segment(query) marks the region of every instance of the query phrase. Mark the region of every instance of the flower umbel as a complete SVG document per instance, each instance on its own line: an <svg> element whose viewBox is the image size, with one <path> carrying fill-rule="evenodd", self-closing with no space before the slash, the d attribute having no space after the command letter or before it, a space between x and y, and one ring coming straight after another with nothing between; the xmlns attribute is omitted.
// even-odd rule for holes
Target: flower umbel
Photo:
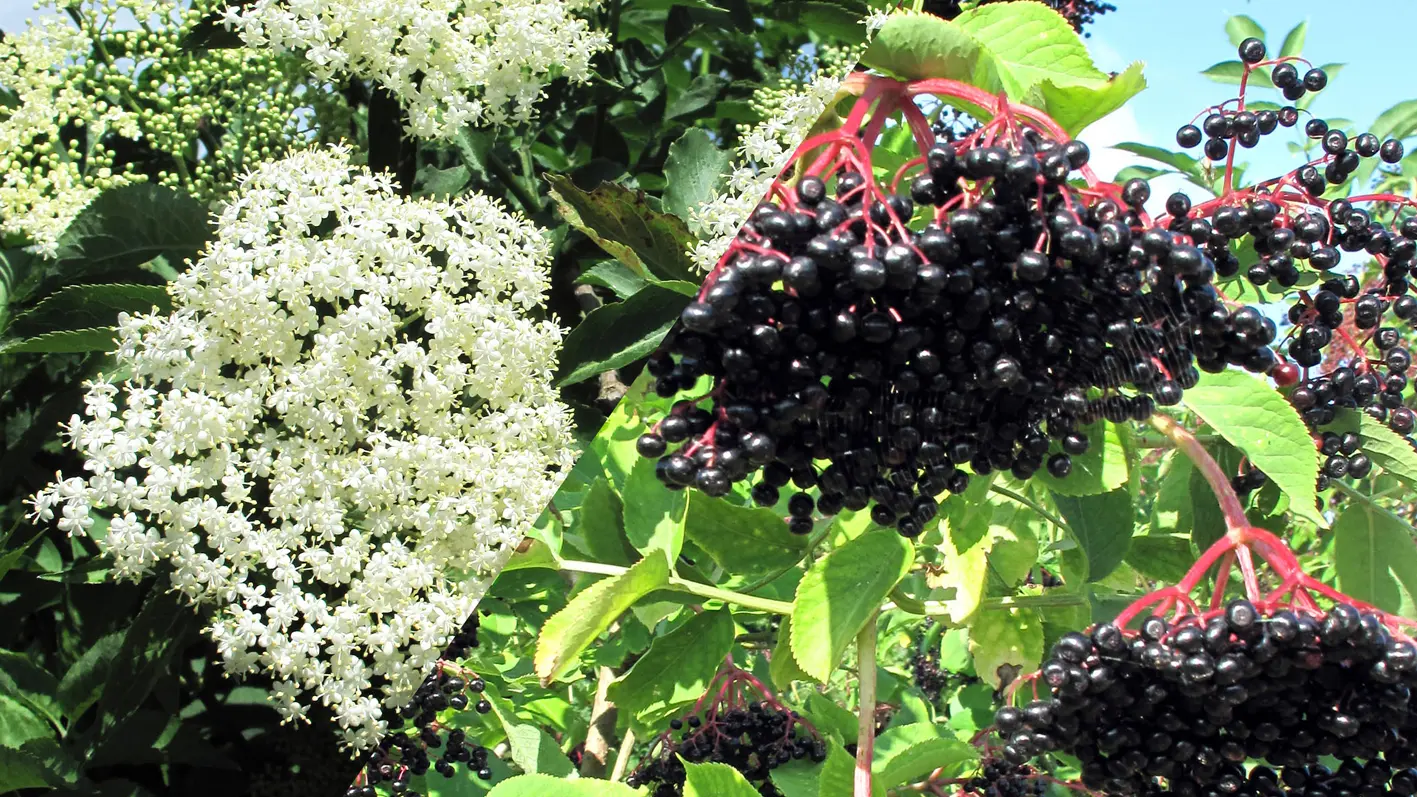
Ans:
<svg viewBox="0 0 1417 797"><path fill-rule="evenodd" d="M381 709L406 703L516 544L530 528L575 458L570 415L551 384L562 329L534 318L547 292L549 245L532 223L479 194L444 202L398 198L388 177L349 166L349 149L335 146L264 164L248 177L220 217L217 241L171 288L172 314L121 317L117 359L133 376L122 384L99 382L90 387L83 416L71 419L65 436L86 458L87 477L60 479L32 498L35 518L57 521L69 533L86 534L92 509L112 515L105 544L119 574L136 579L166 562L174 589L215 609L211 630L230 674L267 671L277 680L277 702L288 719L301 718L312 697L332 706L349 747L367 749L381 734Z"/></svg>

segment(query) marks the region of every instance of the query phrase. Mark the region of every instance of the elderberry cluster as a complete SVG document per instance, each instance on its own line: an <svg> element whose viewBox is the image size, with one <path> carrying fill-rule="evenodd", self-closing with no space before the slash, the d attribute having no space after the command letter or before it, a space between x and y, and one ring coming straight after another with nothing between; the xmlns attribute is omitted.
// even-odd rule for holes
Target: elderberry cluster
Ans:
<svg viewBox="0 0 1417 797"><path fill-rule="evenodd" d="M1096 627L1090 637L1073 632L1058 640L1038 677L1051 691L1050 697L997 711L995 727L1005 740L1004 757L1015 764L1055 750L1075 756L1082 765L1082 781L1088 788L1113 795L1166 794L1188 797L1216 794L1342 794L1346 792L1304 791L1305 784L1329 784L1331 774L1317 765L1328 755L1344 760L1342 784L1358 771L1360 783L1347 793L1381 793L1383 789L1410 797L1417 782L1407 768L1417 765L1417 712L1413 712L1413 688L1417 686L1417 646L1390 633L1380 618L1341 604L1326 612L1282 608L1263 613L1246 600L1234 600L1214 616L1185 618L1174 625L1151 615L1135 633L1110 624ZM1246 774L1245 761L1266 763Z"/></svg>
<svg viewBox="0 0 1417 797"><path fill-rule="evenodd" d="M388 723L388 732L381 740L345 797L377 797L380 785L386 785L391 794L403 797L420 797L420 793L410 788L410 778L427 774L430 769L447 778L453 778L460 763L482 780L491 780L492 774L488 766L490 750L467 738L466 732L460 728L446 729L438 720L438 714L446 709L465 710L474 698L477 713L486 714L492 710L490 702L481 697L486 685L480 677L465 678L450 673L456 666L450 662L464 658L471 649L477 647L478 618L475 612L453 640L434 671L420 686L413 697Z"/></svg>
<svg viewBox="0 0 1417 797"><path fill-rule="evenodd" d="M693 763L724 763L736 769L765 795L781 795L768 779L772 770L788 761L806 759L819 763L826 759L826 746L803 725L798 714L766 701L755 701L739 707L708 711L704 716L694 715L670 721L668 730L657 739L650 754L625 781L632 788L650 785L652 797L681 797L686 776L682 761Z"/></svg>
<svg viewBox="0 0 1417 797"><path fill-rule="evenodd" d="M637 444L640 455L658 459L656 474L671 490L692 487L716 497L760 472L751 496L758 505L775 506L790 483L789 526L794 533L810 533L814 515L870 508L873 521L914 537L938 511L936 495L963 490L970 476L1003 469L1024 480L1045 467L1054 478L1066 478L1091 443L1084 427L1102 418L1115 422L1146 419L1157 405L1174 405L1204 370L1218 371L1233 363L1263 373L1273 368L1275 326L1251 309L1226 310L1211 284L1218 266L1182 233L1144 225L1141 210L1150 188L1138 178L1117 189L1115 199L1067 184L1090 157L1085 143L1048 141L1029 127L1012 146L936 142L906 192L890 194L854 171L833 176L834 190L817 175L801 178L791 196L760 204L699 296L684 310L678 331L647 363L658 394L670 398L712 376L711 409L684 398ZM936 208L933 222L913 223L920 208Z"/></svg>
<svg viewBox="0 0 1417 797"><path fill-rule="evenodd" d="M1047 783L1038 777L1033 768L1025 764L1017 764L1001 761L988 761L980 774L966 781L962 788L962 792L979 797L1040 797L1047 792Z"/></svg>

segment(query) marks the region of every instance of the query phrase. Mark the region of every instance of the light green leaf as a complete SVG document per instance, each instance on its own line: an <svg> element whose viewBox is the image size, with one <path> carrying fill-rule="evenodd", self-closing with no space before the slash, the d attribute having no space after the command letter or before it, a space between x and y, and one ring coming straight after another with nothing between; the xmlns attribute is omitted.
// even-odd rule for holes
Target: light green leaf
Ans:
<svg viewBox="0 0 1417 797"><path fill-rule="evenodd" d="M50 723L27 703L16 697L0 692L0 747L18 748L33 739L54 738L55 730Z"/></svg>
<svg viewBox="0 0 1417 797"><path fill-rule="evenodd" d="M988 558L989 570L1007 586L1012 587L1024 580L1037 561L1039 552L1038 534L1045 521L1033 510L1009 498L991 493L990 502L993 508L989 533L992 538L989 545Z"/></svg>
<svg viewBox="0 0 1417 797"><path fill-rule="evenodd" d="M769 671L773 684L780 693L788 689L794 681L811 680L810 676L801 669L791 651L790 634L791 616L781 617L781 621L774 648L771 655Z"/></svg>
<svg viewBox="0 0 1417 797"><path fill-rule="evenodd" d="M627 479L624 492L629 500L623 502L625 536L633 547L643 553L657 549L666 552L671 562L678 558L683 545L687 513L691 504L713 500L685 489L671 491L655 477L655 460L641 457Z"/></svg>
<svg viewBox="0 0 1417 797"><path fill-rule="evenodd" d="M492 684L487 684L484 695L491 705L505 732L511 759L524 772L531 774L544 774L564 778L575 772L574 765L561 749L555 739L538 725L522 721L517 716L512 706Z"/></svg>
<svg viewBox="0 0 1417 797"><path fill-rule="evenodd" d="M547 775L531 774L512 777L500 783L487 793L487 797L643 797L641 792L621 783L604 780L588 779L567 780Z"/></svg>
<svg viewBox="0 0 1417 797"><path fill-rule="evenodd" d="M1318 455L1307 428L1292 405L1265 380L1241 371L1230 370L1217 374L1204 373L1199 384L1185 392L1183 403L1229 442L1241 451L1291 498L1291 508L1296 514L1322 527L1328 525L1317 510L1315 487L1319 469Z"/></svg>
<svg viewBox="0 0 1417 797"><path fill-rule="evenodd" d="M931 78L947 78L964 81L988 91L1001 89L997 66L985 47L959 26L930 14L905 12L894 14L876 34L860 60L859 65L908 80Z"/></svg>
<svg viewBox="0 0 1417 797"><path fill-rule="evenodd" d="M1163 535L1152 534L1133 536L1125 561L1147 578L1167 583L1179 581L1196 559L1193 553L1191 540L1188 535Z"/></svg>
<svg viewBox="0 0 1417 797"><path fill-rule="evenodd" d="M1018 674L1025 675L1038 668L1043 656L1043 631L1041 619L1036 609L1011 608L985 611L977 615L970 629L970 649L976 674L996 690L1001 686L999 669L1007 665L1020 668Z"/></svg>
<svg viewBox="0 0 1417 797"><path fill-rule="evenodd" d="M1236 15L1229 18L1224 26L1232 46L1237 48L1246 38L1257 38L1264 42L1266 35L1264 29L1252 18L1246 15Z"/></svg>
<svg viewBox="0 0 1417 797"><path fill-rule="evenodd" d="M562 610L547 620L538 638L534 662L535 672L545 686L572 669L578 656L623 613L640 598L669 583L669 561L664 555L651 555L641 560L624 573L604 579L590 586L572 598Z"/></svg>
<svg viewBox="0 0 1417 797"><path fill-rule="evenodd" d="M1334 423L1327 428L1338 433L1356 432L1362 440L1361 449L1379 468L1417 489L1417 453L1405 438L1395 433L1385 424L1363 413L1347 409L1338 411Z"/></svg>
<svg viewBox="0 0 1417 797"><path fill-rule="evenodd" d="M939 768L951 769L967 762L977 761L979 757L978 749L956 738L937 736L921 739L892 751L888 756L878 757L873 765L875 776L873 780L883 788L887 789L922 780ZM891 729L881 736L883 740L889 734L902 728L913 728L926 723L918 723ZM930 723L932 727L947 731L947 726ZM947 772L944 777L953 777L956 773Z"/></svg>
<svg viewBox="0 0 1417 797"><path fill-rule="evenodd" d="M773 769L770 776L771 783L786 797L819 797L820 789L821 764L813 762L809 759L795 759Z"/></svg>
<svg viewBox="0 0 1417 797"><path fill-rule="evenodd" d="M684 529L689 539L728 572L749 577L760 574L766 574L788 567L801 560L806 553L809 540L807 536L792 534L778 513L766 507L751 508L739 507L722 500L690 500Z"/></svg>
<svg viewBox="0 0 1417 797"><path fill-rule="evenodd" d="M832 741L828 745L828 755L826 760L820 767L820 776L818 797L843 797L854 794L855 759L841 746ZM885 791L880 784L873 782L871 791L872 797L884 797Z"/></svg>
<svg viewBox="0 0 1417 797"><path fill-rule="evenodd" d="M1342 592L1384 610L1411 619L1417 619L1417 550L1412 527L1387 511L1369 504L1351 502L1333 523L1334 547L1334 563Z"/></svg>
<svg viewBox="0 0 1417 797"><path fill-rule="evenodd" d="M654 640L645 654L609 687L608 698L623 712L627 712L644 731L658 724L696 701L701 696L729 653L734 639L734 624L731 611L727 607L697 614L671 632Z"/></svg>
<svg viewBox="0 0 1417 797"><path fill-rule="evenodd" d="M1059 85L1070 82L1087 83L1106 81L1107 75L1097 69L1078 34L1061 14L1039 3L1020 5L979 5L962 13L952 21L971 36L992 54L999 67L1005 90L1012 96L1021 97L1032 87L1048 79Z"/></svg>
<svg viewBox="0 0 1417 797"><path fill-rule="evenodd" d="M1053 495L1054 504L1067 523L1079 548L1086 557L1087 581L1098 581L1106 577L1124 560L1131 542L1134 529L1133 499L1130 490L1122 488L1101 495L1077 496Z"/></svg>
<svg viewBox="0 0 1417 797"><path fill-rule="evenodd" d="M1201 74L1218 83L1229 85L1239 85L1242 81L1246 66L1239 60L1230 60L1215 64L1205 70ZM1251 71L1248 81L1248 85L1266 88L1273 88L1272 82L1267 71L1263 69Z"/></svg>
<svg viewBox="0 0 1417 797"><path fill-rule="evenodd" d="M32 740L18 749L0 746L0 793L7 793L23 789L38 788L62 789L77 780L77 766L68 753L51 738L38 738Z"/></svg>
<svg viewBox="0 0 1417 797"><path fill-rule="evenodd" d="M1117 110L1147 86L1142 70L1143 62L1135 62L1115 77L1105 82L1093 84L1056 84L1052 81L1044 81L1035 89L1042 99L1042 106L1057 123L1070 135L1077 136L1090 125Z"/></svg>
<svg viewBox="0 0 1417 797"><path fill-rule="evenodd" d="M844 708L831 699L816 692L808 694L804 714L822 735L837 735L842 739L844 744L856 738L858 729L858 719L855 713Z"/></svg>
<svg viewBox="0 0 1417 797"><path fill-rule="evenodd" d="M988 579L988 554L993 538L985 532L976 533L970 525L982 525L985 519L974 520L968 515L963 515L958 519L951 517L941 524L943 540L938 549L942 559L939 568L927 573L927 584L933 589L946 592L937 599L945 608L945 620L953 625L961 625L974 615L983 599Z"/></svg>
<svg viewBox="0 0 1417 797"><path fill-rule="evenodd" d="M1066 478L1058 479L1044 469L1035 474L1031 481L1040 485L1059 495L1080 496L1103 494L1115 490L1128 482L1129 471L1126 453L1118 426L1106 421L1100 420L1079 429L1090 441L1090 448L1082 455L1071 457L1072 470Z"/></svg>
<svg viewBox="0 0 1417 797"><path fill-rule="evenodd" d="M1288 32L1278 54L1279 57L1291 57L1300 56L1305 45L1308 25L1308 20L1301 22Z"/></svg>
<svg viewBox="0 0 1417 797"><path fill-rule="evenodd" d="M664 209L686 220L691 211L714 199L723 192L733 153L718 149L706 129L691 128L670 145L665 163L666 186L663 195Z"/></svg>
<svg viewBox="0 0 1417 797"><path fill-rule="evenodd" d="M726 764L718 763L696 763L684 762L685 778L683 793L684 797L760 797L759 791L736 769Z"/></svg>
<svg viewBox="0 0 1417 797"><path fill-rule="evenodd" d="M799 584L793 605L791 632L791 650L802 670L821 682L828 680L856 635L877 610L886 596L909 570L913 557L913 545L898 534L879 532L864 535L843 545L815 562Z"/></svg>
<svg viewBox="0 0 1417 797"><path fill-rule="evenodd" d="M650 283L646 279L635 273L618 260L609 260L592 267L576 278L577 283L594 285L611 289L620 299L626 299Z"/></svg>

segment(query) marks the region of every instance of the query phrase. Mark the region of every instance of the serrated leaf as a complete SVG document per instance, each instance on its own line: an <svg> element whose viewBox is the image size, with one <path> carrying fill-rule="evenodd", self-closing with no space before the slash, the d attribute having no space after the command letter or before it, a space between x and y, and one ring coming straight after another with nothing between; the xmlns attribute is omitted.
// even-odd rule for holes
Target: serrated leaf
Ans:
<svg viewBox="0 0 1417 797"><path fill-rule="evenodd" d="M8 693L29 704L37 711L43 714L57 728L62 727L64 716L63 709L57 697L59 682L53 675L26 656L9 650L0 649L0 693Z"/></svg>
<svg viewBox="0 0 1417 797"><path fill-rule="evenodd" d="M760 797L759 791L734 767L721 763L693 763L685 761L683 765L685 770L684 797Z"/></svg>
<svg viewBox="0 0 1417 797"><path fill-rule="evenodd" d="M820 787L821 765L806 759L795 759L773 769L770 776L771 782L785 797L819 797Z"/></svg>
<svg viewBox="0 0 1417 797"><path fill-rule="evenodd" d="M464 164L458 164L446 169L427 166L420 170L416 177L415 197L431 197L445 200L460 193L471 178L470 168Z"/></svg>
<svg viewBox="0 0 1417 797"><path fill-rule="evenodd" d="M1035 92L1041 97L1043 109L1069 134L1076 137L1090 125L1116 111L1147 86L1142 70L1143 62L1135 62L1114 77L1104 82L1084 84L1059 84L1052 81L1045 81L1036 87Z"/></svg>
<svg viewBox="0 0 1417 797"><path fill-rule="evenodd" d="M666 186L662 196L665 210L687 220L691 212L716 198L723 191L733 154L718 148L707 131L700 128L691 128L670 145L665 163Z"/></svg>
<svg viewBox="0 0 1417 797"><path fill-rule="evenodd" d="M804 672L793 657L791 650L790 616L781 617L776 642L770 658L769 671L773 684L780 693L787 690L793 682L810 680L811 676Z"/></svg>
<svg viewBox="0 0 1417 797"><path fill-rule="evenodd" d="M538 725L522 721L516 714L512 706L500 693L493 684L487 684L484 696L492 706L494 715L501 724L505 733L511 759L524 773L543 774L565 778L575 772L575 767L548 732Z"/></svg>
<svg viewBox="0 0 1417 797"><path fill-rule="evenodd" d="M1236 15L1229 18L1224 26L1232 46L1237 48L1247 38L1256 38L1264 42L1266 35L1264 29L1252 18L1246 15Z"/></svg>
<svg viewBox="0 0 1417 797"><path fill-rule="evenodd" d="M106 730L135 711L152 692L158 681L168 675L168 661L184 642L188 628L197 616L170 593L157 593L145 602L125 634L122 646L115 657L98 705L103 718L102 728Z"/></svg>
<svg viewBox="0 0 1417 797"><path fill-rule="evenodd" d="M53 738L55 730L45 718L24 701L16 697L0 692L0 747L15 749L34 739Z"/></svg>
<svg viewBox="0 0 1417 797"><path fill-rule="evenodd" d="M1163 535L1151 534L1133 536L1125 561L1147 578L1167 583L1175 583L1181 579L1196 559L1189 535Z"/></svg>
<svg viewBox="0 0 1417 797"><path fill-rule="evenodd" d="M874 782L887 789L922 780L939 768L952 769L966 762L977 761L979 757L977 749L962 740L937 735L933 738L920 739L894 750L886 757L877 759L873 766L875 773ZM883 741L888 734L901 728L894 728L881 735ZM943 777L954 777L953 773L946 772ZM911 729L917 725L901 726Z"/></svg>
<svg viewBox="0 0 1417 797"><path fill-rule="evenodd" d="M1306 40L1308 21L1306 20L1301 22L1288 32L1281 47L1278 57L1293 57L1301 55Z"/></svg>
<svg viewBox="0 0 1417 797"><path fill-rule="evenodd" d="M168 312L171 308L171 300L164 286L133 284L69 285L48 296L33 308L16 316L5 333L18 337L28 337L55 331L114 326L120 313Z"/></svg>
<svg viewBox="0 0 1417 797"><path fill-rule="evenodd" d="M56 697L66 716L73 720L81 716L86 709L98 700L115 658L123 646L124 632L118 631L101 638L87 649L69 668L60 680Z"/></svg>
<svg viewBox="0 0 1417 797"><path fill-rule="evenodd" d="M825 736L836 734L846 743L856 738L858 727L858 719L855 713L844 708L831 699L817 692L813 692L808 695L803 713L818 731Z"/></svg>
<svg viewBox="0 0 1417 797"><path fill-rule="evenodd" d="M988 562L989 569L1005 586L1012 587L1023 581L1037 561L1039 552L1038 530L1044 523L1043 519L1031 509L1009 498L995 494L989 498L994 511L990 520Z"/></svg>
<svg viewBox="0 0 1417 797"><path fill-rule="evenodd" d="M61 789L77 780L77 767L69 755L53 739L39 738L31 741L19 749L0 746L0 794L31 788L42 788Z"/></svg>
<svg viewBox="0 0 1417 797"><path fill-rule="evenodd" d="M1077 430L1088 437L1091 445L1084 454L1071 457L1072 469L1068 476L1060 479L1044 469L1035 474L1031 481L1045 487L1055 494L1077 496L1104 494L1114 490L1127 483L1129 476L1127 458L1118 425L1100 420Z"/></svg>
<svg viewBox="0 0 1417 797"><path fill-rule="evenodd" d="M632 546L642 553L658 550L666 552L670 561L677 559L683 546L687 514L691 504L713 500L699 493L692 493L688 490L670 490L655 477L655 460L642 457L636 464L626 482L624 492L628 499L623 502L624 511L623 518L626 537Z"/></svg>
<svg viewBox="0 0 1417 797"><path fill-rule="evenodd" d="M1075 496L1053 495L1054 504L1066 522L1079 549L1085 556L1087 571L1086 581L1094 582L1105 578L1123 561L1129 548L1134 530L1133 498L1130 489L1123 488L1099 495Z"/></svg>
<svg viewBox="0 0 1417 797"><path fill-rule="evenodd" d="M1247 373L1230 370L1217 374L1204 373L1199 384L1185 391L1184 404L1229 442L1241 451L1291 498L1291 507L1295 513L1322 527L1328 525L1317 510L1315 486L1319 470L1318 455L1307 428L1292 405L1267 382Z"/></svg>
<svg viewBox="0 0 1417 797"><path fill-rule="evenodd" d="M863 535L834 550L814 563L799 584L793 604L790 648L800 667L817 681L826 682L839 664L847 648L892 589L909 570L913 557L913 545L898 534L882 532Z"/></svg>
<svg viewBox="0 0 1417 797"><path fill-rule="evenodd" d="M1036 610L1023 608L985 610L976 616L970 628L969 644L975 670L979 677L997 690L1001 685L999 669L1004 666L1019 667L1019 675L1024 675L1037 669L1042 660L1043 650L1043 632L1041 618Z"/></svg>
<svg viewBox="0 0 1417 797"><path fill-rule="evenodd" d="M818 797L844 797L854 794L855 759L842 746L829 741L827 758L820 768L820 773ZM872 782L871 797L884 797L885 791L878 783Z"/></svg>
<svg viewBox="0 0 1417 797"><path fill-rule="evenodd" d="M175 268L195 258L211 238L208 208L188 194L150 183L137 183L105 190L77 216L60 238L53 271L68 282L127 271L162 255Z"/></svg>
<svg viewBox="0 0 1417 797"><path fill-rule="evenodd" d="M690 259L689 251L695 241L684 221L673 215L651 209L644 194L613 183L602 183L594 191L584 192L564 175L546 175L551 195L566 221L589 236L603 249L642 277L649 279L652 273L662 279L699 281L702 276Z"/></svg>
<svg viewBox="0 0 1417 797"><path fill-rule="evenodd" d="M604 305L590 312L565 338L559 360L557 386L574 384L601 373L625 366L647 356L656 349L678 320L689 299L680 292L650 283L623 301Z"/></svg>
<svg viewBox="0 0 1417 797"><path fill-rule="evenodd" d="M1060 13L1040 3L1018 5L979 5L958 15L953 22L986 48L992 55L999 68L1005 91L1020 98L1032 87L1046 80L1061 84L1067 82L1103 82L1108 76L1097 68L1078 34Z"/></svg>
<svg viewBox="0 0 1417 797"><path fill-rule="evenodd" d="M1412 527L1387 511L1367 503L1351 502L1339 515L1333 524L1334 548L1333 556L1340 587L1344 593L1391 613L1417 620L1417 548Z"/></svg>
<svg viewBox="0 0 1417 797"><path fill-rule="evenodd" d="M987 534L987 520L980 515L952 512L941 525L943 539L938 548L941 557L940 568L927 574L927 583L932 589L946 592L937 599L945 608L945 620L954 625L964 624L975 613L983 599L988 580L988 551L993 538ZM972 526L986 526L981 532Z"/></svg>
<svg viewBox="0 0 1417 797"><path fill-rule="evenodd" d="M1350 432L1357 433L1362 440L1361 451L1385 472L1401 480L1410 486L1417 488L1417 453L1406 438L1395 433L1385 424L1367 415L1350 409L1342 409L1336 414L1335 421L1326 429L1339 433Z"/></svg>
<svg viewBox="0 0 1417 797"><path fill-rule="evenodd" d="M809 542L808 536L791 534L779 513L764 507L749 508L736 506L722 500L690 500L684 529L688 538L729 573L751 577L757 574L766 574L788 567L801 560L806 553Z"/></svg>
<svg viewBox="0 0 1417 797"><path fill-rule="evenodd" d="M540 633L534 658L534 670L544 686L572 669L578 656L623 613L640 598L669 584L669 560L663 555L652 555L641 560L624 573L597 582L576 595L565 607L547 620Z"/></svg>
<svg viewBox="0 0 1417 797"><path fill-rule="evenodd" d="M731 611L727 607L700 613L667 634L654 640L645 654L609 687L608 699L623 712L627 712L643 730L648 730L694 703L703 693L731 650L735 629Z"/></svg>
<svg viewBox="0 0 1417 797"><path fill-rule="evenodd" d="M54 331L30 337L8 340L0 344L0 353L67 353L108 352L113 350L116 345L116 331L110 327Z"/></svg>
<svg viewBox="0 0 1417 797"><path fill-rule="evenodd" d="M620 783L605 780L587 779L576 779L568 780L547 775L529 774L510 778L498 784L487 793L487 797L642 797L641 792Z"/></svg>
<svg viewBox="0 0 1417 797"><path fill-rule="evenodd" d="M636 274L618 260L609 260L591 267L575 279L577 283L594 285L611 289L621 300L630 297L648 284L647 280Z"/></svg>
<svg viewBox="0 0 1417 797"><path fill-rule="evenodd" d="M904 79L947 78L963 81L992 92L1001 88L997 67L984 45L957 25L930 14L909 12L897 13L890 17L876 34L858 63L862 66Z"/></svg>
<svg viewBox="0 0 1417 797"><path fill-rule="evenodd" d="M729 84L728 80L716 74L697 75L687 89L677 95L666 105L663 115L665 121L699 111L715 102Z"/></svg>
<svg viewBox="0 0 1417 797"><path fill-rule="evenodd" d="M595 561L627 567L639 556L626 536L623 516L624 510L620 497L610 485L607 479L602 477L592 484L582 501L575 527L584 543L588 553Z"/></svg>

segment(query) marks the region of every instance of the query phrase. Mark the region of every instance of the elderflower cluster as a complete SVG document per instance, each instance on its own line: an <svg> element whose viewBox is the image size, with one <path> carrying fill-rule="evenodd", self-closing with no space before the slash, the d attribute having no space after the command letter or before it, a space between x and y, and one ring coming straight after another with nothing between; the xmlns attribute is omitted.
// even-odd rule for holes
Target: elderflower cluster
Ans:
<svg viewBox="0 0 1417 797"><path fill-rule="evenodd" d="M0 232L26 236L35 252L52 257L60 236L77 214L104 189L149 180L182 189L204 200L222 199L244 168L319 139L298 110L315 107L315 117L330 117L329 129L340 130L342 97L293 70L296 58L243 48L194 51L182 44L201 18L225 0L84 0L70 4L51 0L35 7L60 12L0 41L0 90L14 96L13 108L0 108Z"/></svg>
<svg viewBox="0 0 1417 797"><path fill-rule="evenodd" d="M243 8L228 8L223 20L254 47L270 47L303 54L309 69L325 80L342 73L376 81L400 100L408 115L408 133L424 139L449 139L469 125L527 122L546 84L559 74L580 83L589 81L591 56L609 47L608 35L593 30L575 13L593 9L599 0L382 0L374 4L363 0L257 0Z"/></svg>
<svg viewBox="0 0 1417 797"><path fill-rule="evenodd" d="M350 166L348 148L335 145L264 164L245 179L220 216L217 241L171 288L172 314L120 317L117 360L128 381L94 383L64 436L86 459L87 477L64 476L31 498L33 516L74 535L89 532L95 510L112 517L103 543L121 577L139 578L164 564L174 590L215 610L210 630L230 674L268 672L276 681L274 696L287 721L303 717L312 696L334 709L348 747L367 750L381 735L381 709L406 703L575 461L571 417L551 383L563 330L538 319L549 283L550 244L531 222L477 193L447 202L401 199L387 176Z"/></svg>
<svg viewBox="0 0 1417 797"><path fill-rule="evenodd" d="M740 127L739 157L727 179L724 193L696 208L692 208L687 223L697 239L691 256L696 265L706 271L713 268L753 209L768 193L773 181L779 176L796 149L836 96L844 77L849 74L861 52L860 48L837 49L823 46L818 62L802 56L781 79L758 90L750 101L761 122Z"/></svg>

